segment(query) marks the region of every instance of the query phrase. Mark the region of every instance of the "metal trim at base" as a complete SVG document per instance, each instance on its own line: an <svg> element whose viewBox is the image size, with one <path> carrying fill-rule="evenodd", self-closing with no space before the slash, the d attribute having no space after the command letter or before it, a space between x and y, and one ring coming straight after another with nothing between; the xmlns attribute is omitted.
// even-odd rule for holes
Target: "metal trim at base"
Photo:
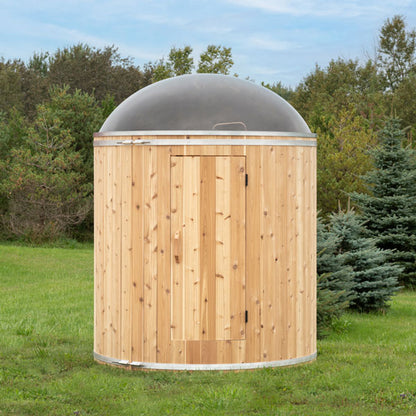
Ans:
<svg viewBox="0 0 416 416"><path fill-rule="evenodd" d="M95 352L94 353L94 359L103 363L121 366L130 366L134 368L161 370L186 371L200 371L223 370L239 370L289 366L303 363L314 360L317 356L316 352L310 355L306 356L283 360L264 362L242 363L218 364L187 364L165 363L139 362L130 362L127 360L121 360L104 356Z"/></svg>

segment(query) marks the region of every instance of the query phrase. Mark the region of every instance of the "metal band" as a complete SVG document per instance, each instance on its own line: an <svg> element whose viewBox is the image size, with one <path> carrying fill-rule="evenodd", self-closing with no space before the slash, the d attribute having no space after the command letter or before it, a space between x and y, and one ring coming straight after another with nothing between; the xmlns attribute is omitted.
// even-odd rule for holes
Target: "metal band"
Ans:
<svg viewBox="0 0 416 416"><path fill-rule="evenodd" d="M315 133L295 132L257 131L235 130L161 130L144 130L140 131L116 131L100 132L94 133L94 137L132 136L205 136L257 136L286 137L313 138L317 137Z"/></svg>
<svg viewBox="0 0 416 416"><path fill-rule="evenodd" d="M136 145L163 146L299 146L316 147L316 140L284 140L262 139L149 139L151 140L143 139L137 139L133 140L94 140L94 147Z"/></svg>
<svg viewBox="0 0 416 416"><path fill-rule="evenodd" d="M121 360L108 357L102 355L94 352L94 359L101 362L114 365L125 366L130 366L136 368L160 370L189 371L201 371L224 370L238 370L288 366L299 364L314 360L317 356L316 352L310 355L301 357L284 360L264 362L221 364L187 364L165 363L139 362L130 362L127 360Z"/></svg>

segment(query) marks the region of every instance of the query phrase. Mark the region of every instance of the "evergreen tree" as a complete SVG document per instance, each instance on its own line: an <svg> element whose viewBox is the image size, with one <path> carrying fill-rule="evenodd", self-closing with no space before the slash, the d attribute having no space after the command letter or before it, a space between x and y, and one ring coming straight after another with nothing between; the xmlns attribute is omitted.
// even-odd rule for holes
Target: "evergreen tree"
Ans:
<svg viewBox="0 0 416 416"><path fill-rule="evenodd" d="M0 169L7 173L0 179L0 193L7 196L8 209L1 218L11 236L16 237L22 237L31 241L37 241L51 239L67 235L73 226L82 222L92 207L92 184L87 183L81 153L74 150L74 139L68 130L62 127L62 123L56 116L52 108L39 104L37 116L32 127L29 127L20 147L11 149L8 160L0 161Z"/></svg>
<svg viewBox="0 0 416 416"><path fill-rule="evenodd" d="M384 250L389 250L387 257L388 262L399 264L403 269L399 281L407 286L414 286L416 282L416 168L415 153L412 149L403 147L404 134L400 128L400 121L396 119L389 119L379 136L380 144L372 153L374 158L374 169L363 177L368 185L369 194L355 192L350 195L357 203L362 213L362 217L369 236L375 238L377 247Z"/></svg>
<svg viewBox="0 0 416 416"><path fill-rule="evenodd" d="M333 320L343 314L352 299L352 289L351 268L348 266L344 266L342 256L338 255L339 238L331 232L329 228L323 224L322 220L318 217L317 232L317 321L318 336L322 337L330 327Z"/></svg>
<svg viewBox="0 0 416 416"><path fill-rule="evenodd" d="M17 109L13 107L10 111L8 115L0 111L0 183L8 179L8 173L6 169L2 169L3 164L7 167L7 162L10 158L10 155L12 150L21 146L27 131L27 121ZM7 213L8 209L8 189L0 189L0 219ZM0 235L3 236L5 234L4 229L4 223L0 220Z"/></svg>
<svg viewBox="0 0 416 416"><path fill-rule="evenodd" d="M399 266L387 262L388 251L377 248L374 239L363 236L363 227L357 215L351 209L346 212L340 211L330 216L330 225L332 233L338 237L338 253L342 256L344 265L349 266L352 273L353 288L352 286L353 295L350 305L351 308L356 309L362 312L367 312L373 310L384 310L388 307L387 303L398 289L398 279L401 269Z"/></svg>

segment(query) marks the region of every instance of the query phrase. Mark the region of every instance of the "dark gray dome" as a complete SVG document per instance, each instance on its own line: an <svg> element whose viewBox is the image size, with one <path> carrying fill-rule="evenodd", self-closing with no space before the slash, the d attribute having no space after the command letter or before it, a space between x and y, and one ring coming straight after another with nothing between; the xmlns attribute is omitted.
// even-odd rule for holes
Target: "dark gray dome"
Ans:
<svg viewBox="0 0 416 416"><path fill-rule="evenodd" d="M291 105L275 93L254 83L231 76L208 74L197 74L175 77L161 81L144 88L133 94L118 106L110 115L101 127L100 132L123 131L169 130L238 130L302 133L310 134L310 130L304 120Z"/></svg>

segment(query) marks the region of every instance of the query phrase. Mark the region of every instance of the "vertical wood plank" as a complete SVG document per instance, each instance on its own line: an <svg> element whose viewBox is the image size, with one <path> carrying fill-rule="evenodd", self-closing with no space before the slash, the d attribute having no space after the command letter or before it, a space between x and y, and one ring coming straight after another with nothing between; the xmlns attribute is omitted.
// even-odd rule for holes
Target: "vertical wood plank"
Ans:
<svg viewBox="0 0 416 416"><path fill-rule="evenodd" d="M217 358L217 351L218 341L214 340L204 340L200 342L201 360L201 364L216 364L218 363Z"/></svg>
<svg viewBox="0 0 416 416"><path fill-rule="evenodd" d="M103 355L109 355L111 352L111 330L110 325L111 319L110 315L111 289L111 266L112 234L111 195L112 189L111 185L112 181L112 160L113 148L106 148L103 154L103 161L104 171L103 182L104 194L103 221L104 225L103 240L103 285L102 289L103 295L103 309L102 313L103 325L102 331L103 342L102 347Z"/></svg>
<svg viewBox="0 0 416 416"><path fill-rule="evenodd" d="M216 341L217 347L217 363L232 363L232 342L234 341L228 340L218 340Z"/></svg>
<svg viewBox="0 0 416 416"><path fill-rule="evenodd" d="M262 150L262 208L262 227L261 240L262 264L263 298L263 308L262 312L263 322L263 331L262 335L263 351L263 361L271 361L273 352L272 345L273 336L274 300L272 276L273 272L273 268L272 259L273 255L272 248L273 218L274 214L273 209L273 200L275 185L271 171L271 154L273 147L264 146Z"/></svg>
<svg viewBox="0 0 416 416"><path fill-rule="evenodd" d="M199 233L201 254L199 267L200 273L200 331L198 339L206 340L211 339L215 339L216 314L215 277L215 267L216 263L215 258L216 253L215 240L215 208L216 198L215 191L216 161L214 157L200 157L200 164L200 228Z"/></svg>
<svg viewBox="0 0 416 416"><path fill-rule="evenodd" d="M311 269L310 274L310 316L310 331L311 353L316 352L317 347L316 343L317 338L316 317L316 309L317 305L316 292L316 266L317 244L316 230L317 228L317 185L317 151L316 147L310 148L311 158L311 168L309 180L310 181L311 197L311 211L309 217L311 219L310 230L312 231L310 249L309 260Z"/></svg>
<svg viewBox="0 0 416 416"><path fill-rule="evenodd" d="M186 363L189 364L200 364L201 362L201 348L200 341L192 340L187 340L186 343Z"/></svg>
<svg viewBox="0 0 416 416"><path fill-rule="evenodd" d="M144 298L143 287L144 283L143 278L143 269L144 271L143 258L144 253L143 248L144 235L143 233L144 217L144 210L143 191L145 178L144 175L144 149L137 146L133 146L132 153L132 216L132 270L131 299L132 314L131 355L132 361L143 361L143 312Z"/></svg>
<svg viewBox="0 0 416 416"><path fill-rule="evenodd" d="M184 176L183 181L184 185L183 190L183 250L184 272L183 276L184 282L184 305L185 339L190 340L195 340L199 339L201 324L200 285L200 243L199 239L200 221L199 215L200 211L200 157L185 157L183 162L184 166L183 172Z"/></svg>
<svg viewBox="0 0 416 416"><path fill-rule="evenodd" d="M304 265L305 287L305 309L303 317L305 328L305 352L308 354L312 353L311 324L310 314L312 313L311 294L312 280L314 275L311 269L311 264L313 261L311 254L312 247L314 246L314 234L317 232L311 228L315 222L310 218L312 201L311 178L312 153L309 151L305 151L305 158L307 162L305 168L304 193L305 191L305 206L304 210L305 220L305 236L304 257L305 267Z"/></svg>
<svg viewBox="0 0 416 416"><path fill-rule="evenodd" d="M184 305L185 301L184 292L185 289L184 284L184 245L183 210L183 161L184 157L171 157L171 188L170 192L171 196L171 230L170 239L171 245L177 243L180 250L175 259L175 252L171 247L171 285L172 289L171 318L171 339L176 340L184 339ZM180 240L176 243L175 238Z"/></svg>
<svg viewBox="0 0 416 416"><path fill-rule="evenodd" d="M167 148L159 148L157 152L158 186L157 211L157 216L158 232L157 237L158 241L157 248L157 284L158 282L157 291L157 331L157 338L158 336L157 349L158 353L157 362L169 362L170 352L171 347L170 342L171 337L170 332L171 287L170 262L171 257L170 250L171 233L170 226L170 164L170 156Z"/></svg>
<svg viewBox="0 0 416 416"><path fill-rule="evenodd" d="M111 259L110 290L110 296L111 300L110 305L110 329L112 334L110 346L112 357L119 357L121 354L120 348L121 322L121 315L120 311L121 307L121 233L121 150L118 146L112 149L112 160L111 166L112 172L111 195L111 225L112 239L111 250L108 254Z"/></svg>
<svg viewBox="0 0 416 416"><path fill-rule="evenodd" d="M246 358L246 341L244 340L234 340L232 341L231 342L231 362L234 363L242 363L247 362Z"/></svg>
<svg viewBox="0 0 416 416"><path fill-rule="evenodd" d="M311 224L311 218L309 217L311 213L311 183L307 180L310 178L311 160L311 153L308 149L304 149L303 156L304 171L302 183L302 191L304 195L304 201L302 214L305 222L304 229L302 250L303 264L304 292L303 296L304 300L304 304L302 312L303 328L303 355L307 355L311 354L310 325L310 319L309 315L311 312L310 295L311 279L310 260L309 255L312 243L313 233L310 228Z"/></svg>
<svg viewBox="0 0 416 416"><path fill-rule="evenodd" d="M247 171L248 175L247 198L247 260L246 264L247 270L246 277L248 321L246 327L247 351L247 362L261 362L261 301L262 297L261 290L261 282L260 278L261 274L260 267L261 248L260 227L261 205L260 188L261 190L261 148L252 146L247 151Z"/></svg>
<svg viewBox="0 0 416 416"><path fill-rule="evenodd" d="M279 338L277 348L278 352L277 359L282 360L288 358L288 314L287 307L289 270L288 267L288 257L287 253L288 247L288 201L289 197L287 180L288 174L288 148L280 148L276 150L278 153L276 160L276 178L277 182L276 197L276 207L278 214L276 229L277 239L277 263L278 293L277 304L279 318L278 323Z"/></svg>
<svg viewBox="0 0 416 416"><path fill-rule="evenodd" d="M288 190L288 243L287 249L288 257L288 300L287 304L288 316L288 359L296 357L296 312L296 269L296 213L296 156L296 149L292 147L288 147L288 174L287 172Z"/></svg>
<svg viewBox="0 0 416 416"><path fill-rule="evenodd" d="M305 300L305 276L304 272L305 264L304 254L305 240L305 210L304 175L304 149L298 146L295 150L296 182L295 185L296 195L295 218L296 272L296 290L295 294L296 310L296 348L295 352L296 356L305 356L305 341L304 311L307 306Z"/></svg>
<svg viewBox="0 0 416 416"><path fill-rule="evenodd" d="M230 304L230 281L231 259L231 229L230 194L229 190L231 169L230 158L226 157L218 157L216 162L216 272L215 276L216 286L216 339L219 340L231 339Z"/></svg>
<svg viewBox="0 0 416 416"><path fill-rule="evenodd" d="M96 146L94 149L94 289L94 321L95 325L94 336L94 351L101 354L103 353L102 347L103 343L103 327L104 321L103 317L104 311L104 258L103 248L104 240L104 178L105 173L104 166L105 159L103 154L105 150Z"/></svg>
<svg viewBox="0 0 416 416"><path fill-rule="evenodd" d="M231 157L231 175L229 188L231 196L230 200L231 230L230 240L231 248L230 291L230 307L231 339L245 339L245 239L245 223L246 201L245 179L246 171L244 157Z"/></svg>
<svg viewBox="0 0 416 416"><path fill-rule="evenodd" d="M277 158L276 154L279 150L275 147L271 147L269 154L269 170L268 175L272 188L269 189L270 193L270 221L271 227L268 237L267 235L270 247L270 254L268 270L270 274L268 278L270 287L272 305L269 306L271 319L269 328L270 334L270 341L269 348L272 355L270 359L275 360L279 353L279 344L278 340L279 332L279 303L278 305L279 294L278 290L279 286L278 281L279 273L277 245L278 243L276 233L277 224L280 221L276 198L277 188L276 168L277 162Z"/></svg>
<svg viewBox="0 0 416 416"><path fill-rule="evenodd" d="M158 197L157 190L157 150L149 146L145 148L144 163L144 256L144 270L143 274L144 278L144 317L143 324L144 330L143 345L143 361L156 362L157 334L157 201Z"/></svg>
<svg viewBox="0 0 416 416"><path fill-rule="evenodd" d="M173 363L182 364L186 363L186 341L182 340L173 340L171 341L170 362Z"/></svg>
<svg viewBox="0 0 416 416"><path fill-rule="evenodd" d="M308 324L305 335L307 338L307 353L310 354L316 351L316 262L316 199L316 148L308 149L308 169L306 173L306 180L305 184L307 201L305 217L306 219L306 225L308 233L307 238L307 243L305 243L305 259L307 266L305 270L305 275L307 295L305 308L306 312L305 320Z"/></svg>
<svg viewBox="0 0 416 416"><path fill-rule="evenodd" d="M131 328L132 324L131 317L131 295L130 293L132 281L131 275L132 261L132 191L132 147L127 147L120 148L121 156L121 168L120 172L121 188L121 247L121 274L120 278L121 292L121 329L120 333L121 343L121 359L127 360L131 361Z"/></svg>

